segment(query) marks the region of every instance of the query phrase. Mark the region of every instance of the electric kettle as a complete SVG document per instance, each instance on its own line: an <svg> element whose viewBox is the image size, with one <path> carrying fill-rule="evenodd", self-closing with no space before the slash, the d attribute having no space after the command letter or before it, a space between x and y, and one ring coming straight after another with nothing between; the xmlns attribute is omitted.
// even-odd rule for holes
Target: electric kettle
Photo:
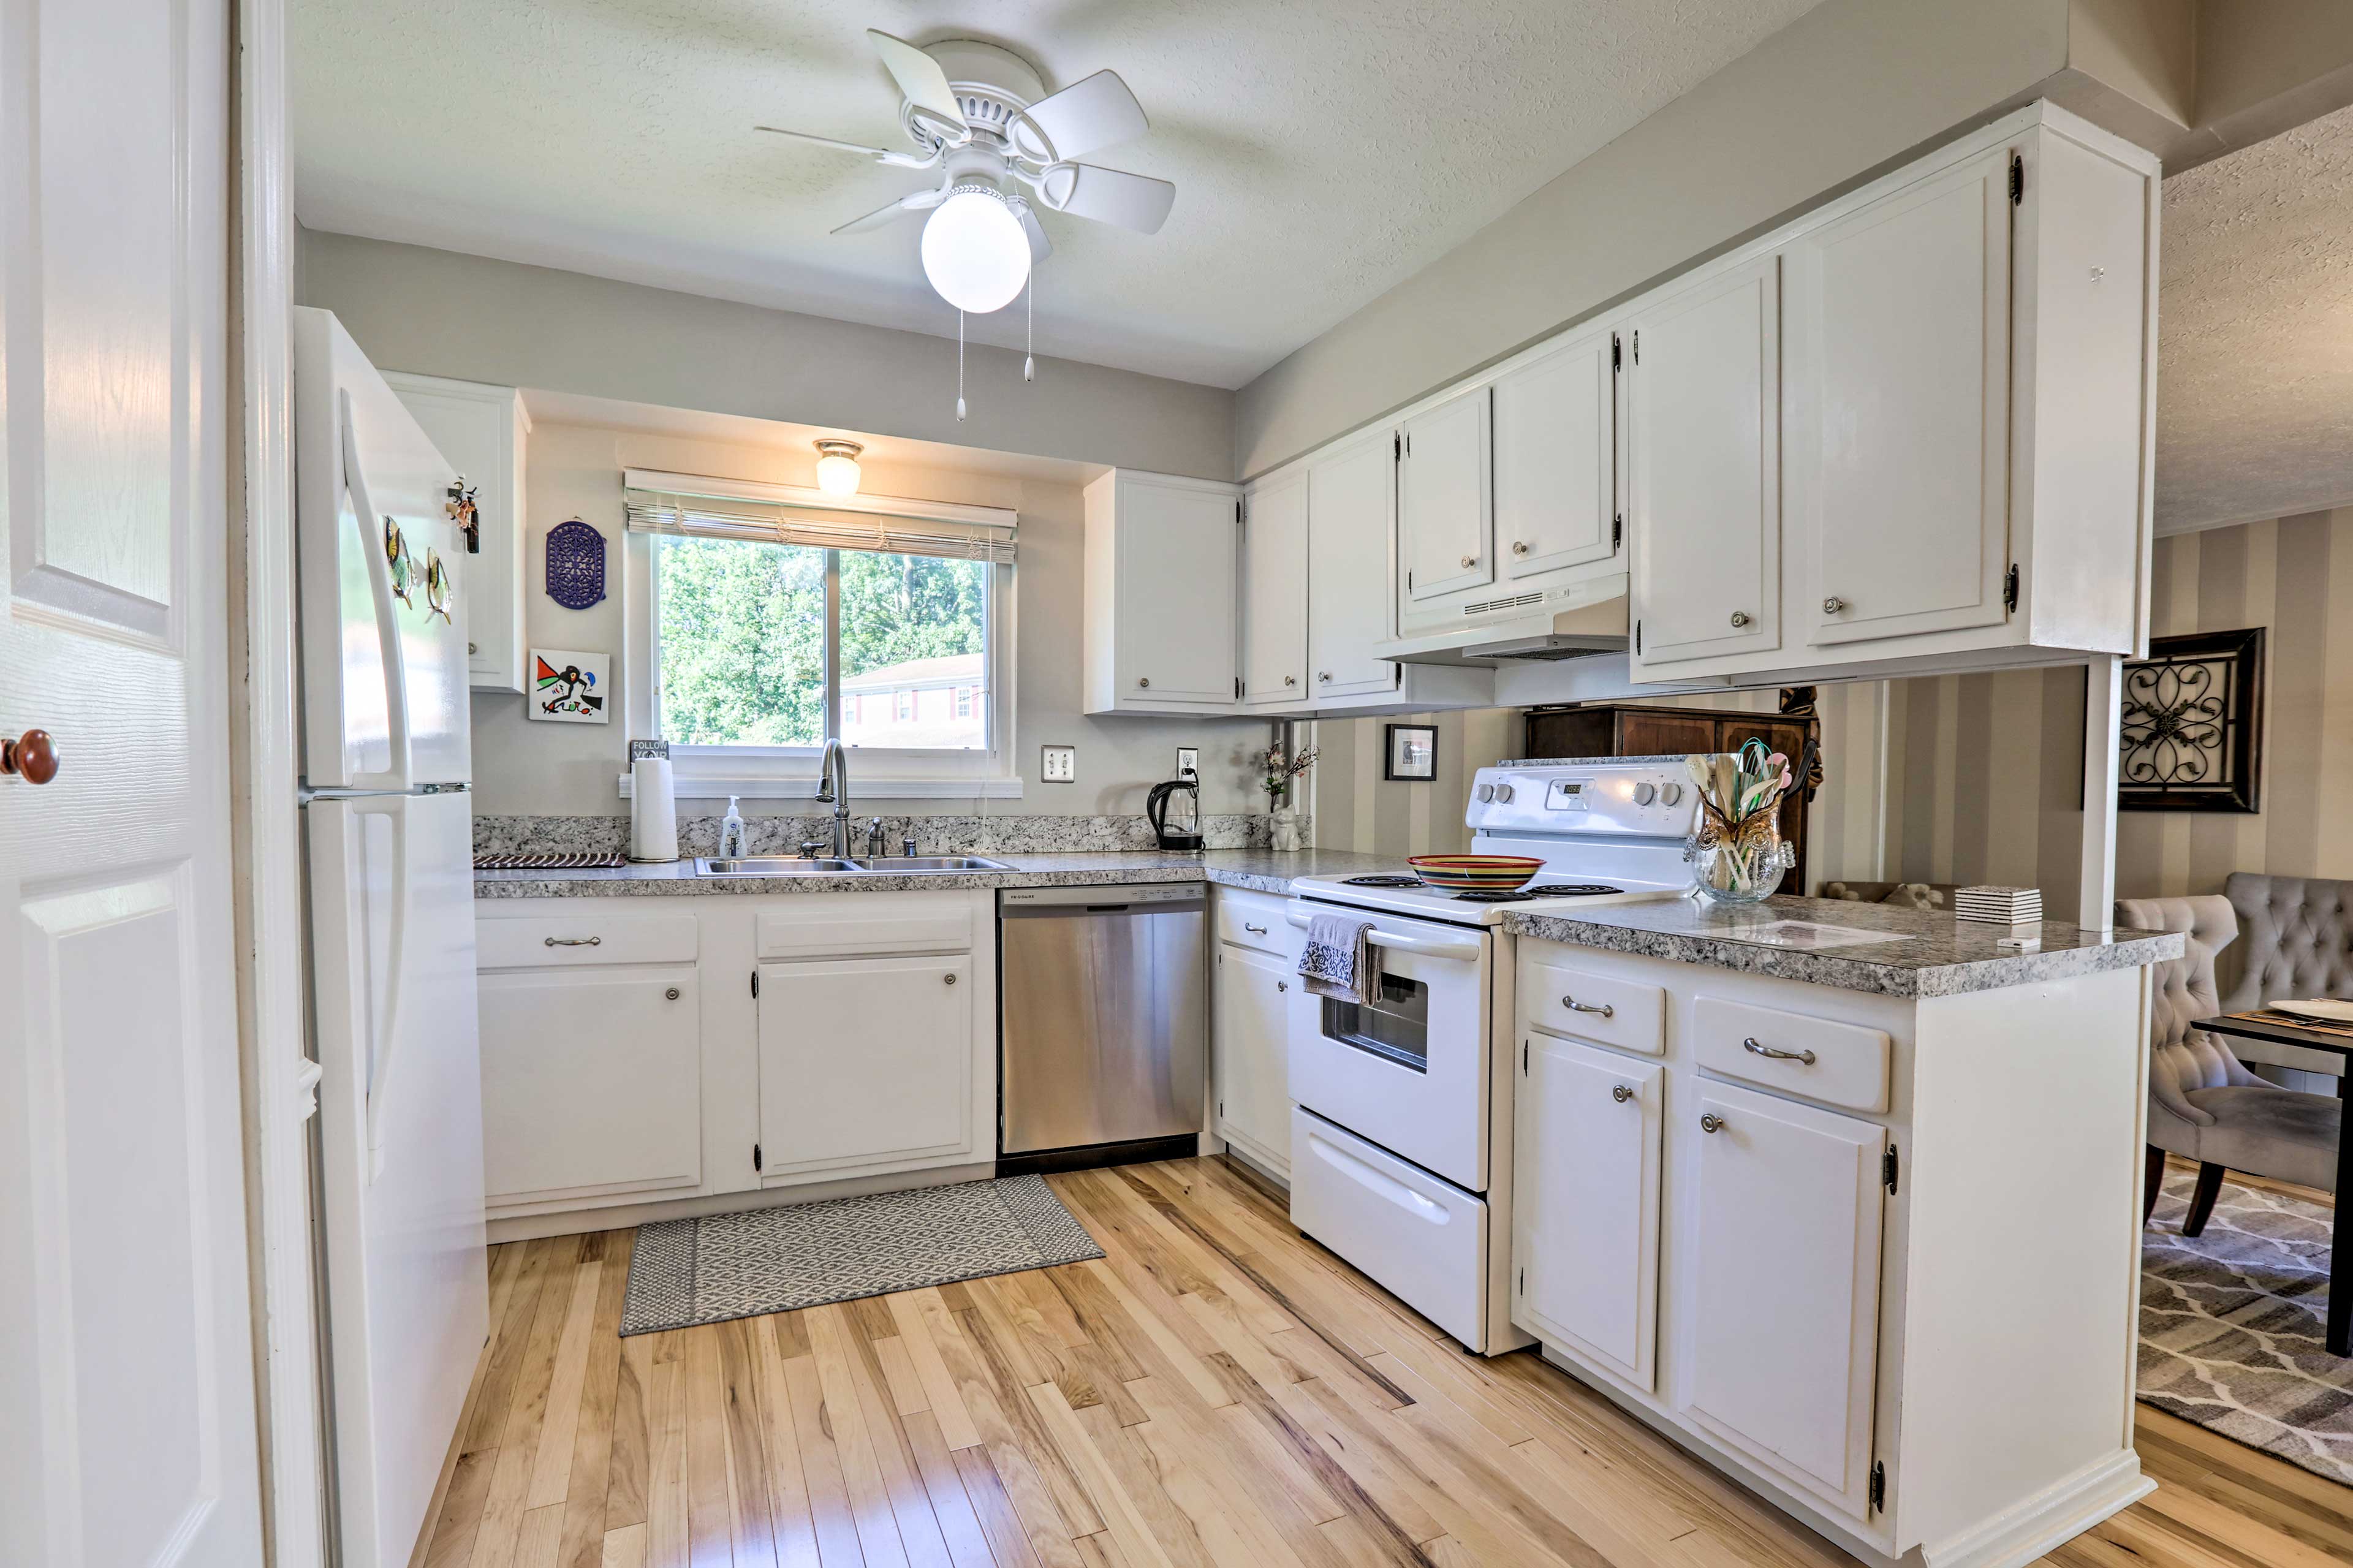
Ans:
<svg viewBox="0 0 2353 1568"><path fill-rule="evenodd" d="M1145 814L1155 832L1158 847L1165 850L1198 850L1204 846L1199 827L1198 785L1197 779L1189 774L1154 785L1147 795Z"/></svg>

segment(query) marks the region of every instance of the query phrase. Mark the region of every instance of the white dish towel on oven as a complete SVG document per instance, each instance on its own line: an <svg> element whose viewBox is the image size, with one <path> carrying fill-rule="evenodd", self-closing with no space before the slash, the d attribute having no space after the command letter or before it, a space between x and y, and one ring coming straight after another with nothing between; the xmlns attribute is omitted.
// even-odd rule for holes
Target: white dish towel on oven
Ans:
<svg viewBox="0 0 2353 1568"><path fill-rule="evenodd" d="M1369 1005L1377 978L1368 942L1372 922L1340 914L1317 914L1311 917L1297 969L1309 994Z"/></svg>

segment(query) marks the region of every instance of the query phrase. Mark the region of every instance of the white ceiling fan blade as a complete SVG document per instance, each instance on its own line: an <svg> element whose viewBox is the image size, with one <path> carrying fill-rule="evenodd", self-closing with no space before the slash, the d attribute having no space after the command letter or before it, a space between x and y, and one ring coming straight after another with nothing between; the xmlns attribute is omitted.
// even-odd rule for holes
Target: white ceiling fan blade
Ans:
<svg viewBox="0 0 2353 1568"><path fill-rule="evenodd" d="M1041 192L1052 209L1148 234L1157 233L1168 216L1176 196L1176 186L1168 182L1093 165L1071 164L1059 166L1042 184Z"/></svg>
<svg viewBox="0 0 2353 1568"><path fill-rule="evenodd" d="M1032 267L1047 258L1053 252L1050 241L1028 203L1024 202L1020 205L1020 221L1030 246Z"/></svg>
<svg viewBox="0 0 2353 1568"><path fill-rule="evenodd" d="M835 150L866 156L892 166L908 168L926 168L935 163L939 155L936 152L927 157L895 152L803 132L765 125L755 125L756 131L807 142Z"/></svg>
<svg viewBox="0 0 2353 1568"><path fill-rule="evenodd" d="M1149 123L1137 100L1116 73L1104 68L1029 107L1025 115L1029 125L1017 121L1013 131L1018 146L1036 157L1065 162L1137 137L1149 129ZM1050 148L1035 147L1028 132L1032 125L1050 142Z"/></svg>
<svg viewBox="0 0 2353 1568"><path fill-rule="evenodd" d="M944 198L945 192L936 189L918 191L831 230L834 235L860 232L881 227L895 219L938 205Z"/></svg>
<svg viewBox="0 0 2353 1568"><path fill-rule="evenodd" d="M941 66L921 48L879 30L868 29L868 36L907 100L956 127L965 124L962 109Z"/></svg>

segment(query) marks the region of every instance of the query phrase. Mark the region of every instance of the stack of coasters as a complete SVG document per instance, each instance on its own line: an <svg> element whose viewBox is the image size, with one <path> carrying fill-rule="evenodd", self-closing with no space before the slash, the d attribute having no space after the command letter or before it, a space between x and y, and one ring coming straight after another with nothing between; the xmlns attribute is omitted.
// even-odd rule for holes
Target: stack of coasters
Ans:
<svg viewBox="0 0 2353 1568"><path fill-rule="evenodd" d="M1982 885L1958 888L1953 896L1956 919L2010 926L2040 923L2043 916L2040 889Z"/></svg>

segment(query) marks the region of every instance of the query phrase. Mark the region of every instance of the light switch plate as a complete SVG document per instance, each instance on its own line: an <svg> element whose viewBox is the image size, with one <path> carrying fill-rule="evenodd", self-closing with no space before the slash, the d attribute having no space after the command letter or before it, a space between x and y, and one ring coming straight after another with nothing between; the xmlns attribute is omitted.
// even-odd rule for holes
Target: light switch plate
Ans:
<svg viewBox="0 0 2353 1568"><path fill-rule="evenodd" d="M1048 744L1041 748L1041 778L1043 782L1075 782L1075 746Z"/></svg>
<svg viewBox="0 0 2353 1568"><path fill-rule="evenodd" d="M1198 748L1188 747L1179 747L1176 752L1176 777L1183 779L1198 779L1199 773L1199 752Z"/></svg>

